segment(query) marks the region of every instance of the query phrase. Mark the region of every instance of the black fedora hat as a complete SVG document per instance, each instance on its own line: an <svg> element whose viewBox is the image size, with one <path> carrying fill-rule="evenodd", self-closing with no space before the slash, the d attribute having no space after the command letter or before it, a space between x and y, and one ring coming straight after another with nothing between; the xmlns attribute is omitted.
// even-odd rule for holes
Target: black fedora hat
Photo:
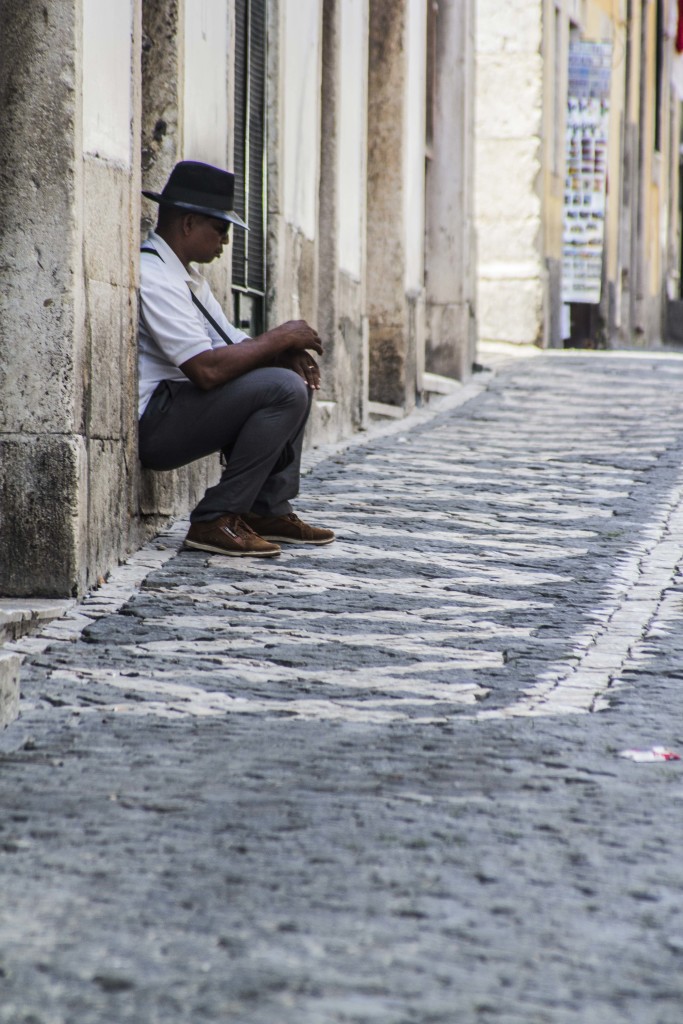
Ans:
<svg viewBox="0 0 683 1024"><path fill-rule="evenodd" d="M161 205L171 206L200 213L233 223L238 226L248 230L247 226L239 215L233 210L234 198L234 174L210 165L193 161L180 161L173 169L161 193L142 191L144 196Z"/></svg>

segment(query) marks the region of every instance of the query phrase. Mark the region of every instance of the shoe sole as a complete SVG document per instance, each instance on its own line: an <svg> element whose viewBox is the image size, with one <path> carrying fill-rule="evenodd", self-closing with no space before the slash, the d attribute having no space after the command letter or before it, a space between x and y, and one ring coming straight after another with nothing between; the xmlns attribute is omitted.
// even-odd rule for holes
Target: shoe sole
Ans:
<svg viewBox="0 0 683 1024"><path fill-rule="evenodd" d="M210 552L233 557L274 557L281 553L279 549L274 551L257 551L253 550L245 551L232 551L216 546L186 540L184 543L185 548Z"/></svg>
<svg viewBox="0 0 683 1024"><path fill-rule="evenodd" d="M263 539L273 542L289 544L305 544L319 546L326 545L331 543L337 538L333 537L328 539L320 540L309 540L298 538L290 538L282 536L263 534L259 534Z"/></svg>

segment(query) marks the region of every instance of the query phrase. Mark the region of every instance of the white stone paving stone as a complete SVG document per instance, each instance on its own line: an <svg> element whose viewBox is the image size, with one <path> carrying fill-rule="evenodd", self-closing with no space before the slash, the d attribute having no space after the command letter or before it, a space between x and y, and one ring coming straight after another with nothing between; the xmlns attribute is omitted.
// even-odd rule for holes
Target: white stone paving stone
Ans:
<svg viewBox="0 0 683 1024"><path fill-rule="evenodd" d="M415 716L402 711L402 707L428 706L449 704L470 705L486 691L471 686L449 689L448 695L420 693L409 697L391 695L385 699L365 698L359 703L352 700L317 699L265 700L252 697L246 698L220 691L206 690L204 686L193 686L161 679L124 676L107 670L76 673L60 670L54 673L55 681L78 684L86 677L92 682L105 682L106 686L147 697L153 694L161 699L123 703L115 702L92 705L72 705L72 710L80 714L124 713L157 717L213 717L228 714L257 714L279 712L306 719L342 720L376 722L415 720ZM445 721L444 715L418 721Z"/></svg>
<svg viewBox="0 0 683 1024"><path fill-rule="evenodd" d="M532 688L525 691L524 699L500 712L480 712L481 717L492 717L531 714L537 715L545 709L549 713L566 713L570 707L583 712L603 710L610 705L605 694L618 685L618 677L627 669L635 640L645 635L666 601L666 589L675 578L683 555L683 545L670 537L683 537L683 473L680 478L656 511L647 531L643 532L638 548L615 570L618 578L632 583L625 591L613 588L617 598L604 631L595 636L593 644L585 649L578 667L553 680L546 675Z"/></svg>
<svg viewBox="0 0 683 1024"><path fill-rule="evenodd" d="M53 640L77 638L85 626L103 614L112 614L122 607L139 588L151 571L162 566L177 553L187 528L185 522L175 522L110 572L100 588L90 593L78 604L69 601L67 611L55 619L36 636L24 637L6 646L10 650L23 654L32 654L48 646Z"/></svg>

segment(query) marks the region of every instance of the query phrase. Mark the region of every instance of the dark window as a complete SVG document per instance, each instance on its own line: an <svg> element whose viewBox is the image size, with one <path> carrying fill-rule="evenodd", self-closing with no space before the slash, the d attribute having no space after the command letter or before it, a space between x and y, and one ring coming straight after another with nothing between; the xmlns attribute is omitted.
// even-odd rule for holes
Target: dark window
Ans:
<svg viewBox="0 0 683 1024"><path fill-rule="evenodd" d="M236 322L251 334L261 333L265 328L266 254L265 246L266 170L265 95L266 69L266 23L265 0L236 0L234 147L235 207L249 227L248 233L236 228L233 233L233 255L232 276Z"/></svg>

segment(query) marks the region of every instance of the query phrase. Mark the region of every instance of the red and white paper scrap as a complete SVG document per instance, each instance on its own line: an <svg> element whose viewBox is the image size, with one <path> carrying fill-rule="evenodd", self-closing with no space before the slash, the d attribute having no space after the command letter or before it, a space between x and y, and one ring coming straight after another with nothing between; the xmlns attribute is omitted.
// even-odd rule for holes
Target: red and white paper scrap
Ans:
<svg viewBox="0 0 683 1024"><path fill-rule="evenodd" d="M635 749L628 749L620 752L619 756L641 763L654 762L676 761L681 760L680 755L663 747L657 746L645 750Z"/></svg>

